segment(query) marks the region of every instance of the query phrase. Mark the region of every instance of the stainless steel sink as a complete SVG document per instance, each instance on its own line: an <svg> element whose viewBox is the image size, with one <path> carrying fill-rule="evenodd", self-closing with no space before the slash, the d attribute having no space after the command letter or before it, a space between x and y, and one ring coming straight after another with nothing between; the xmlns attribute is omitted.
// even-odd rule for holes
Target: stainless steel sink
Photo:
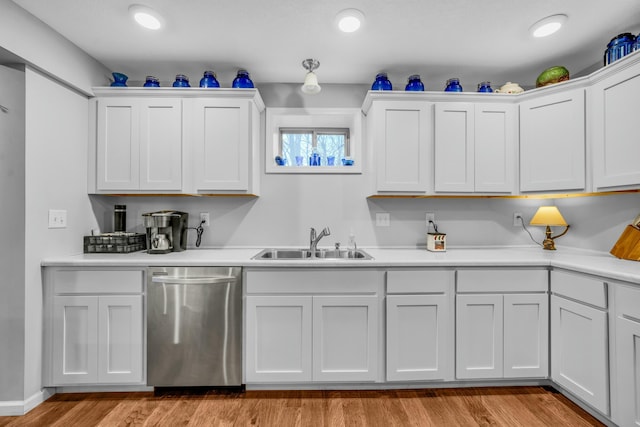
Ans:
<svg viewBox="0 0 640 427"><path fill-rule="evenodd" d="M254 260L289 260L302 259L307 260L314 259L348 259L369 260L373 258L370 255L364 251L359 249L353 250L340 249L334 250L326 250L320 249L315 252L315 257L312 256L312 252L308 249L268 249L263 250L253 257Z"/></svg>

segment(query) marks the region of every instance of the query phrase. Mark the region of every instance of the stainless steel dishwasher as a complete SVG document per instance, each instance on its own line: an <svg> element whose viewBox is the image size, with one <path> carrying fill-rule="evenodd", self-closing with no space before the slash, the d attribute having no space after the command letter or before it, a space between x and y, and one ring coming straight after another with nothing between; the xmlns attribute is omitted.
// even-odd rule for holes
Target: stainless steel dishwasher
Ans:
<svg viewBox="0 0 640 427"><path fill-rule="evenodd" d="M242 280L240 267L150 267L147 271L147 385L161 387L206 386L236 386L242 384Z"/></svg>

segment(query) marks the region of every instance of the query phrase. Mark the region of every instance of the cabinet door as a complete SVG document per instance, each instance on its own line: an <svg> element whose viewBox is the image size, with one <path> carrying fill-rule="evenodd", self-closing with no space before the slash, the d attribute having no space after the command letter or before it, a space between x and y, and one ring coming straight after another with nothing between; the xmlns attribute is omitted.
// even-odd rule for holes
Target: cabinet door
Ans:
<svg viewBox="0 0 640 427"><path fill-rule="evenodd" d="M247 191L249 187L249 165L251 126L249 102L241 100L219 99L195 99L194 103L193 126L195 173L196 171L196 188L201 191L212 190L242 190Z"/></svg>
<svg viewBox="0 0 640 427"><path fill-rule="evenodd" d="M488 294L484 295L472 294L456 295L456 378L461 379L490 378L503 378L503 296L499 294Z"/></svg>
<svg viewBox="0 0 640 427"><path fill-rule="evenodd" d="M541 377L545 378L549 376L548 361L548 294L504 294L504 378L535 377Z"/></svg>
<svg viewBox="0 0 640 427"><path fill-rule="evenodd" d="M475 105L475 146L474 150L475 160L474 172L475 180L474 191L479 192L497 192L512 193L516 187L514 182L516 158L516 151L518 140L517 107L512 104L498 104L480 103Z"/></svg>
<svg viewBox="0 0 640 427"><path fill-rule="evenodd" d="M474 146L474 105L467 103L436 103L435 108L435 160L434 164L435 172L435 191L446 192L474 192Z"/></svg>
<svg viewBox="0 0 640 427"><path fill-rule="evenodd" d="M447 351L447 339L451 330L448 313L448 300L446 295L389 295L386 300L387 310L387 381L442 380L446 377L448 369L448 360L451 356Z"/></svg>
<svg viewBox="0 0 640 427"><path fill-rule="evenodd" d="M377 101L372 107L370 114L371 131L374 142L377 169L377 191L426 192L428 188L429 159L428 148L430 127L429 104L423 101Z"/></svg>
<svg viewBox="0 0 640 427"><path fill-rule="evenodd" d="M609 414L608 366L607 359L608 352L607 333L607 312L553 295L551 299L551 368L552 380L577 396L604 414Z"/></svg>
<svg viewBox="0 0 640 427"><path fill-rule="evenodd" d="M313 381L375 381L377 377L378 358L378 298L374 296L313 296Z"/></svg>
<svg viewBox="0 0 640 427"><path fill-rule="evenodd" d="M139 124L140 100L131 98L123 99L109 99L98 99L97 111L98 115L97 126L97 163L96 167L97 173L96 185L98 190L139 190L139 148L140 128Z"/></svg>
<svg viewBox="0 0 640 427"><path fill-rule="evenodd" d="M98 321L98 296L54 296L53 301L53 381L55 385L90 384L97 383L98 379L97 353Z"/></svg>
<svg viewBox="0 0 640 427"><path fill-rule="evenodd" d="M127 296L99 296L98 312L98 383L141 383L143 379L143 358L144 346L142 304L142 295L131 295Z"/></svg>
<svg viewBox="0 0 640 427"><path fill-rule="evenodd" d="M139 132L140 144L140 190L181 190L182 186L182 116L181 99L151 99L142 101L140 105L140 128Z"/></svg>
<svg viewBox="0 0 640 427"><path fill-rule="evenodd" d="M585 188L585 106L583 89L573 89L522 102L520 108L520 190L525 191L581 190Z"/></svg>
<svg viewBox="0 0 640 427"><path fill-rule="evenodd" d="M617 374L616 376L617 382L617 406L616 423L622 426L640 426L640 322L621 316L617 316L615 325L616 335L615 343L616 347Z"/></svg>
<svg viewBox="0 0 640 427"><path fill-rule="evenodd" d="M312 296L246 296L246 365L245 374L247 383L264 382L309 382L312 378L311 368Z"/></svg>
<svg viewBox="0 0 640 427"><path fill-rule="evenodd" d="M640 155L640 146L637 135L637 112L640 108L640 65L636 64L594 85L588 92L589 100L588 106L592 114L591 129L592 134L590 140L593 146L594 181L596 189L608 188L622 186L640 186L640 166L638 162Z"/></svg>

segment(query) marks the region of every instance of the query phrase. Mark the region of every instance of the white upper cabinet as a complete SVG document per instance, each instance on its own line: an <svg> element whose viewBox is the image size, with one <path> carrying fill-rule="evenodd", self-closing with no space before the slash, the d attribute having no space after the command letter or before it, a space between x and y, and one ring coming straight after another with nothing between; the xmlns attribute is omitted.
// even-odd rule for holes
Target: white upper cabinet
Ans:
<svg viewBox="0 0 640 427"><path fill-rule="evenodd" d="M590 141L593 151L594 190L613 190L640 186L640 145L637 134L637 113L640 107L640 62L634 55L635 60L613 64L612 71L602 75L594 85L587 91L587 97L589 108Z"/></svg>
<svg viewBox="0 0 640 427"><path fill-rule="evenodd" d="M515 189L514 176L515 155L517 144L517 123L516 106L512 104L472 103L441 102L435 104L435 192L477 192L490 193L494 192L511 193Z"/></svg>
<svg viewBox="0 0 640 427"><path fill-rule="evenodd" d="M524 101L520 105L520 188L521 192L544 191L585 190L585 97L583 88L567 90L559 90Z"/></svg>
<svg viewBox="0 0 640 427"><path fill-rule="evenodd" d="M428 176L432 169L430 161L429 148L429 139L432 132L430 113L431 104L421 100L373 100L370 110L366 111L369 135L372 142L375 159L376 181L376 191L381 192L403 192L424 193L428 191L429 180Z"/></svg>
<svg viewBox="0 0 640 427"><path fill-rule="evenodd" d="M182 108L180 99L154 98L150 99L134 98L109 98L97 100L97 191L155 190L172 191L180 190L182 186Z"/></svg>

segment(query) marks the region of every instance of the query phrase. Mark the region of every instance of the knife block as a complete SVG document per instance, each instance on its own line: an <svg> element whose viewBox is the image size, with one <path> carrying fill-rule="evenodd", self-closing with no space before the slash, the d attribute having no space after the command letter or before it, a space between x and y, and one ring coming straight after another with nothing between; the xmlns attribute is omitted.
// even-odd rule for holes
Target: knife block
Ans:
<svg viewBox="0 0 640 427"><path fill-rule="evenodd" d="M640 261L640 229L636 228L631 225L627 225L625 229L614 246L610 251L611 254L619 258L629 260Z"/></svg>

